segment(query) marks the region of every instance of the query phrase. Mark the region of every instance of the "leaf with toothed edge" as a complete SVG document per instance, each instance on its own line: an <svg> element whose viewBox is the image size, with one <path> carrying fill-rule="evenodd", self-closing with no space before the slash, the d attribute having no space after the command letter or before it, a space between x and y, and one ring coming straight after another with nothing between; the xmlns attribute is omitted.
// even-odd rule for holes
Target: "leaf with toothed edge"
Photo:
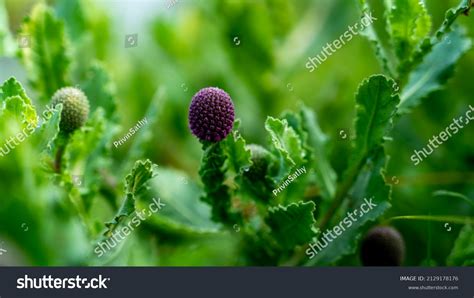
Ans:
<svg viewBox="0 0 474 298"><path fill-rule="evenodd" d="M470 10L474 3L472 0L461 0L458 6L450 9L446 12L444 20L441 26L437 31L435 35L436 38L439 39L449 32L451 31L451 27L452 25L461 14L467 14Z"/></svg>
<svg viewBox="0 0 474 298"><path fill-rule="evenodd" d="M431 18L427 11L423 0L391 0L387 2L387 6L390 10L387 21L388 30L395 54L398 60L398 76L400 80L405 78L408 73L414 66L417 60L418 50L425 40L429 40L428 36L431 30Z"/></svg>
<svg viewBox="0 0 474 298"><path fill-rule="evenodd" d="M401 101L399 107L399 113L405 113L409 111L414 107L420 104L422 99L426 97L433 92L440 89L454 73L454 67L463 54L471 48L471 40L467 38L463 29L457 27L456 29L448 33L442 41L435 45L430 53L426 56L421 64L416 67L409 77L407 84L403 89L401 95Z"/></svg>
<svg viewBox="0 0 474 298"><path fill-rule="evenodd" d="M237 214L231 211L231 196L229 187L224 183L226 178L226 171L225 166L227 157L225 153L225 146L224 142L219 142L215 143L203 141L203 156L199 172L199 174L204 185L204 189L205 193L201 196L201 200L209 204L212 208L212 219L217 222L222 222L228 224L234 224L240 221L240 216Z"/></svg>
<svg viewBox="0 0 474 298"><path fill-rule="evenodd" d="M354 149L351 158L348 169L349 173L353 172L364 163L364 159L375 149L384 142L384 138L388 130L391 128L396 111L397 105L399 102L399 97L394 90L395 82L382 75L374 75L363 81L358 90L356 97L356 115L355 126L356 136L353 142Z"/></svg>
<svg viewBox="0 0 474 298"><path fill-rule="evenodd" d="M291 250L296 246L305 244L311 240L316 235L315 220L313 216L315 205L313 202L301 202L291 204L287 206L280 205L275 207L270 207L269 210L268 217L264 220L271 229L271 233L281 247L286 250Z"/></svg>
<svg viewBox="0 0 474 298"><path fill-rule="evenodd" d="M360 33L361 35L366 37L372 45L375 51L376 57L379 61L383 68L388 74L393 75L395 66L394 67L395 62L391 60L389 53L382 43L375 29L373 24L371 24L363 29ZM371 8L367 0L359 0L358 2L361 13L365 15L367 13L371 11Z"/></svg>
<svg viewBox="0 0 474 298"><path fill-rule="evenodd" d="M246 142L238 130L238 128L240 125L240 120L236 120L234 125L234 129L228 137L223 141L225 144L225 150L227 157L227 168L235 173L235 174L240 175L244 172L244 170L249 168L252 163L251 158L251 154L250 150L246 148Z"/></svg>
<svg viewBox="0 0 474 298"><path fill-rule="evenodd" d="M357 248L357 243L361 235L367 228L370 223L375 221L385 213L391 206L390 202L391 198L391 187L385 184L384 173L386 165L386 159L383 147L379 146L367 160L365 164L362 168L350 193L352 199L350 207L351 218L347 212L335 226L343 226L343 232L331 241L326 241L327 245L321 250L315 247L317 252L312 258L307 261L306 266L324 266L334 264L344 256L354 253ZM366 213L360 212L363 202L367 208L371 203L365 203L364 198L376 205ZM357 214L354 210L358 210ZM325 231L320 232L325 233Z"/></svg>
<svg viewBox="0 0 474 298"><path fill-rule="evenodd" d="M388 29L395 52L399 60L402 61L409 59L418 44L424 40L430 32L431 28L431 18L427 11L424 2L419 0L391 0L386 3L390 11L388 18Z"/></svg>
<svg viewBox="0 0 474 298"><path fill-rule="evenodd" d="M125 198L119 210L112 221L110 221L105 224L107 228L103 235L109 237L110 237L118 225L126 218L136 211L135 206L135 202L138 197L150 187L147 184L148 181L157 175L156 170L156 166L149 160L144 161L138 160L130 173L125 177L125 189L126 193Z"/></svg>
<svg viewBox="0 0 474 298"><path fill-rule="evenodd" d="M36 90L40 93L42 102L48 102L56 90L69 84L68 75L68 70L70 62L67 52L66 40L63 23L54 15L53 11L44 4L40 3L34 7L31 15L24 20L20 30L20 35L24 35L30 38L30 45L20 49L19 54L29 74L29 79Z"/></svg>
<svg viewBox="0 0 474 298"><path fill-rule="evenodd" d="M294 167L299 166L305 163L306 152L303 148L302 142L297 134L292 127L290 127L286 119L282 120L268 116L265 125L265 129L269 132L275 153L279 160L276 166L275 173L271 176L275 183L278 183L291 172Z"/></svg>
<svg viewBox="0 0 474 298"><path fill-rule="evenodd" d="M36 110L31 103L31 101L20 83L14 78L10 78L0 85L0 110L1 120L0 125L4 128L0 130L0 134L5 133L4 139L7 135L19 133L19 131L32 130L36 128L38 121ZM31 135L32 131L29 132Z"/></svg>

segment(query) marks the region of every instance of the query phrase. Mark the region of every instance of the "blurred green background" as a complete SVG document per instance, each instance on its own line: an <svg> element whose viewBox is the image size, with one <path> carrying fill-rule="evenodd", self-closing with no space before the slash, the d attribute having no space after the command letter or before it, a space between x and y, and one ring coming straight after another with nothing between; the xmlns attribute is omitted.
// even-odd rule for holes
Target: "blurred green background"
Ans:
<svg viewBox="0 0 474 298"><path fill-rule="evenodd" d="M187 126L187 110L194 93L205 86L218 86L230 94L236 107L236 117L241 119L242 133L249 143L265 144L269 141L264 128L266 116L279 116L284 110L296 108L301 101L316 111L322 130L331 137L331 161L340 176L350 147L349 138L341 138L343 134L351 135L354 115L354 94L363 78L382 72L369 41L358 35L330 57L312 74L305 67L307 57L318 55L323 46L337 38L361 17L356 1L344 0L238 0L166 1L116 1L62 0L48 2L64 22L71 49L72 64L79 66L93 60L99 60L111 76L117 96L120 128L117 139L144 117L152 99L160 89L166 92L163 106L152 128L152 137L144 149L145 156L160 166L185 173L191 180L198 181L198 171L202 152L200 144L189 132ZM414 149L420 150L432 136L444 129L455 116L461 116L473 103L474 85L472 81L474 53L471 49L462 59L446 88L433 94L411 113L400 118L393 130L393 140L387 143L387 154L391 156L387 176L398 182L393 189L393 207L387 216L440 214L472 215L472 208L461 200L432 196L432 192L439 189L452 190L474 198L474 130L472 125L464 128L415 168L410 160ZM43 215L37 217L34 210L8 201L13 193L0 189L0 239L10 252L0 257L0 264L66 265L83 263L90 247L77 222L59 223ZM129 239L131 250L142 247L126 258L116 260L114 264L135 265L229 265L240 264L234 233L216 236L209 235L185 242L176 241L160 242L157 252L152 239L140 239L140 233ZM395 221L395 226L399 228L407 243L406 265L420 265L429 257L431 264L444 264L461 226L413 221ZM38 1L0 0L0 7L5 5L6 15L0 14L0 26L7 24L15 39L23 19ZM0 61L0 82L13 75L28 87L25 70L15 55L16 48L5 49ZM439 27L447 9L458 4L457 0L426 0L427 8L433 18L433 28ZM133 143L129 142L111 152L117 163L125 157ZM467 27L469 36L474 38L474 20L473 16L461 18L460 23ZM385 26L380 1L372 1L378 8L376 26ZM133 47L124 46L128 34L137 34L137 44ZM76 66L73 76L79 81L86 71ZM27 87L27 93L35 101L35 91ZM5 180L4 170L0 168L0 179ZM357 264L354 260L348 259L346 264ZM110 217L113 211L102 211ZM18 189L17 196L26 193ZM45 229L36 229L41 224Z"/></svg>

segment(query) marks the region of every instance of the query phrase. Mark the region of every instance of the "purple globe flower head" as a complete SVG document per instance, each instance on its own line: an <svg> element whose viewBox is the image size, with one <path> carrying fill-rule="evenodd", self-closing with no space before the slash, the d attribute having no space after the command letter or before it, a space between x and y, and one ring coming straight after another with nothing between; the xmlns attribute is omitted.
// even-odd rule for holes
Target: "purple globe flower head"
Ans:
<svg viewBox="0 0 474 298"><path fill-rule="evenodd" d="M234 106L230 97L225 91L215 87L208 87L200 90L193 96L188 115L189 127L192 133L201 140L204 141L218 142L224 139L232 131L234 122Z"/></svg>

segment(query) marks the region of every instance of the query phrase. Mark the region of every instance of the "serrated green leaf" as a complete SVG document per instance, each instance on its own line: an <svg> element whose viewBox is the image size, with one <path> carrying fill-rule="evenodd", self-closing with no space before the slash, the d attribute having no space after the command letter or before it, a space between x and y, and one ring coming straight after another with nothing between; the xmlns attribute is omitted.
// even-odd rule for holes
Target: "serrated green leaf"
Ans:
<svg viewBox="0 0 474 298"><path fill-rule="evenodd" d="M224 146L223 142L212 143L204 142L203 145L203 157L199 171L199 174L204 185L205 194L200 198L205 202L211 205L212 209L212 219L217 222L221 222L229 224L236 224L241 218L236 214L231 212L231 201L230 190L228 186L224 184L226 176L225 163L227 158L224 152Z"/></svg>
<svg viewBox="0 0 474 298"><path fill-rule="evenodd" d="M281 120L268 116L265 125L265 129L269 132L275 153L279 159L275 173L272 177L275 183L280 183L282 179L290 173L294 167L299 166L305 163L306 152L304 151L302 142L300 138L293 128L289 126L286 119Z"/></svg>
<svg viewBox="0 0 474 298"><path fill-rule="evenodd" d="M3 83L0 87L0 99L5 101L7 97L17 96L21 97L24 102L25 103L31 105L32 103L28 96L27 96L25 91L20 82L19 82L13 77L11 77Z"/></svg>
<svg viewBox="0 0 474 298"><path fill-rule="evenodd" d="M251 159L252 163L250 167L244 170L241 181L241 186L243 190L249 194L250 200L260 201L266 204L271 200L272 191L275 187L273 181L269 176L270 167L274 162L274 157L268 150L261 146L256 144L250 144L245 147L251 152Z"/></svg>
<svg viewBox="0 0 474 298"><path fill-rule="evenodd" d="M38 121L35 108L32 106L31 101L26 94L25 91L19 82L14 78L10 78L0 86L0 97L2 125L6 127L10 121L14 121L21 130L27 126L35 128ZM14 129L8 129L11 131Z"/></svg>
<svg viewBox="0 0 474 298"><path fill-rule="evenodd" d="M322 131L319 126L317 120L316 115L313 111L302 105L300 112L302 123L302 127L308 134L308 144L313 156L313 161L312 166L315 171L317 183L321 189L322 195L326 200L334 197L336 186L337 176L329 161L328 151L327 153L328 138Z"/></svg>
<svg viewBox="0 0 474 298"><path fill-rule="evenodd" d="M437 31L435 35L435 39L436 38L439 40L446 34L450 32L451 31L451 27L458 17L462 14L467 14L471 8L472 4L473 4L472 0L460 0L460 2L457 7L455 7L450 9L446 12L444 20L441 26Z"/></svg>
<svg viewBox="0 0 474 298"><path fill-rule="evenodd" d="M110 237L115 229L123 220L125 218L129 216L135 212L135 201L134 197L132 193L127 193L123 202L117 213L112 221L106 222L105 225L107 228L107 230L103 235L107 237Z"/></svg>
<svg viewBox="0 0 474 298"><path fill-rule="evenodd" d="M138 160L129 174L125 177L125 192L126 190L125 198L120 208L112 220L105 224L107 228L103 235L107 237L111 236L115 228L126 218L135 212L135 203L137 199L145 190L149 189L148 181L157 175L155 167L157 167L149 160Z"/></svg>
<svg viewBox="0 0 474 298"><path fill-rule="evenodd" d="M329 243L312 258L308 261L306 265L313 266L329 265L335 263L344 256L355 252L357 248L357 241L367 225L381 217L390 206L391 188L385 184L384 174L386 163L385 154L383 148L379 146L367 160L365 164L362 168L351 191L351 198L350 211L352 214L354 210L360 208L365 198L375 204L375 206L365 214L360 211L354 220L350 219L351 225L346 223L349 215L345 214L336 225L343 223L346 228L339 236L331 241L326 241ZM327 231L321 231L323 235ZM370 204L365 203L367 207Z"/></svg>
<svg viewBox="0 0 474 298"><path fill-rule="evenodd" d="M224 140L225 152L227 156L227 169L232 170L235 174L239 175L243 173L245 169L248 169L252 163L251 158L251 154L250 150L246 148L246 142L243 138L238 130L234 129L231 134ZM237 119L236 122L240 122ZM238 123L236 126L238 127Z"/></svg>
<svg viewBox="0 0 474 298"><path fill-rule="evenodd" d="M52 146L58 135L60 130L59 128L60 118L61 120L62 103L53 108L49 108L42 114L41 119L42 121L39 128L36 131L33 138L33 142L35 143L37 148L42 151L45 150L52 151Z"/></svg>
<svg viewBox="0 0 474 298"><path fill-rule="evenodd" d="M474 227L470 224L466 224L461 230L452 250L447 260L447 266L474 266Z"/></svg>
<svg viewBox="0 0 474 298"><path fill-rule="evenodd" d="M125 189L127 193L131 193L135 196L138 196L148 189L147 182L149 180L157 175L155 168L156 167L150 160L142 161L140 160L135 163L135 165L130 174L127 175L125 179Z"/></svg>
<svg viewBox="0 0 474 298"><path fill-rule="evenodd" d="M361 30L359 35L366 37L372 45L375 51L376 56L383 68L388 74L392 76L394 75L395 63L390 55L389 51L384 47L376 31L373 23ZM369 4L366 0L359 0L358 2L361 13L364 15L372 10Z"/></svg>
<svg viewBox="0 0 474 298"><path fill-rule="evenodd" d="M69 84L68 75L68 67L70 63L67 52L66 40L63 23L55 17L51 9L43 4L39 4L34 7L30 17L26 18L23 23L20 30L20 35L24 36L29 39L30 44L26 47L21 48L19 54L28 72L29 78L32 84L41 96L42 102L48 102L56 90Z"/></svg>
<svg viewBox="0 0 474 298"><path fill-rule="evenodd" d="M387 21L388 23L388 29L394 49L396 55L401 64L410 60L417 46L427 37L431 30L431 18L427 11L423 0L388 0L387 4L390 10Z"/></svg>
<svg viewBox="0 0 474 298"><path fill-rule="evenodd" d="M363 81L358 90L356 97L356 113L355 128L356 136L353 144L354 150L349 168L349 171L361 165L366 157L375 149L383 143L385 135L390 127L391 128L397 105L399 102L399 97L394 90L395 82L381 75L375 75Z"/></svg>
<svg viewBox="0 0 474 298"><path fill-rule="evenodd" d="M264 220L271 229L271 233L282 248L286 250L291 250L296 246L306 244L316 235L315 222L313 215L315 208L315 204L312 202L301 202L297 203L293 203L287 206L280 205L276 207L270 207L269 210L268 217Z"/></svg>
<svg viewBox="0 0 474 298"><path fill-rule="evenodd" d="M5 109L3 112L3 116L8 115L12 118L16 120L18 124L23 124L23 127L30 125L35 128L37 124L37 118L36 111L33 106L24 102L24 100L19 96L8 97L5 101Z"/></svg>
<svg viewBox="0 0 474 298"><path fill-rule="evenodd" d="M399 113L406 113L412 108L420 104L421 100L429 95L433 92L440 89L453 74L455 65L464 53L468 51L471 47L471 40L465 36L465 31L459 27L447 34L444 40L434 46L432 51L425 57L423 61L410 75L406 86L401 93L401 101L399 107Z"/></svg>

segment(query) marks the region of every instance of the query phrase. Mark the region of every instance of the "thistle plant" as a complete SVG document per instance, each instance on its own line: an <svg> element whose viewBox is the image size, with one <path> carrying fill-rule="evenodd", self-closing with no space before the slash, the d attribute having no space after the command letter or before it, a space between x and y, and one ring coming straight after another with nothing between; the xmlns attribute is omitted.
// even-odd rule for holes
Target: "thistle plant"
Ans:
<svg viewBox="0 0 474 298"><path fill-rule="evenodd" d="M89 112L89 102L85 94L80 89L73 87L63 87L55 92L52 98L51 105L55 108L58 104L62 104L61 119L59 124L60 132L60 138L57 139L58 147L56 152L55 165L56 172L60 172L62 164L62 156L63 154L71 133L83 126L87 119Z"/></svg>
<svg viewBox="0 0 474 298"><path fill-rule="evenodd" d="M86 96L80 89L73 87L63 87L55 92L52 98L51 106L55 106L62 103L63 107L61 114L60 131L68 134L83 126L87 119L89 112L89 102Z"/></svg>
<svg viewBox="0 0 474 298"><path fill-rule="evenodd" d="M234 106L230 97L226 92L218 88L212 87L203 88L194 95L189 109L189 127L193 134L200 140L214 143L219 142L225 138L232 130L234 122Z"/></svg>
<svg viewBox="0 0 474 298"><path fill-rule="evenodd" d="M226 159L223 152L221 141L226 138L233 128L234 122L234 106L230 97L226 92L218 88L212 87L200 89L193 97L189 109L188 119L191 132L201 141L204 154L201 168L199 172L204 185L206 194L202 198L202 200L212 205L212 218L218 221L229 224L234 224L236 220L235 215L228 213L231 202L228 187L224 185L225 176L221 170L224 166Z"/></svg>
<svg viewBox="0 0 474 298"><path fill-rule="evenodd" d="M380 28L370 25L357 35L368 39L380 64L380 73L356 79L336 92L355 95L348 108L354 124L344 123L351 136L343 141L336 138L339 107L327 109L311 98L302 98L307 104L293 102L293 97L279 91L278 79L285 80L294 72L303 82L316 82L318 78L298 73L299 54L284 55L292 41L284 36L292 21L279 19L275 27L284 46L277 51L268 47L272 42L261 37L273 30L262 30L248 35L223 64L219 54L207 80L199 73L192 85L201 88L215 82L226 88L206 87L191 95L172 84L158 68L145 73L140 66L149 62L138 55L127 56L126 74L108 73L121 68L115 65L117 56L108 60L109 47L102 35L104 20L88 20L100 14L82 12L74 6L58 5L55 9L39 3L21 25L20 34L34 40L29 47L15 48L19 53L9 57L21 61L28 80L9 79L0 85L0 134L4 140L30 127L31 135L6 157L0 157L3 178L0 187L5 194L0 210L1 223L24 221L34 224L27 237L18 235L17 226L1 231L24 247L33 264L126 265L279 265L302 266L355 265L413 265L403 257L414 247L400 221L409 220L449 223L454 227L443 253L436 255L440 263L451 265L473 265L472 242L473 237L471 199L457 191L437 192L436 198L449 197L466 206L448 211L455 214L414 215L398 202L406 197L415 198L416 190L409 189L401 194L393 192L394 176L388 174L391 166L405 164L404 159L393 161L393 144L402 141L397 127L411 125L411 112L427 108L421 103L434 99L434 91L444 88L463 55L471 48L471 40L457 20L469 12L473 1L460 0L459 5L449 10L437 30L432 30L432 20L421 0L390 0L384 2L386 18L379 17ZM182 53L164 37L176 32L159 21L152 31L168 33L155 36L162 51L149 56L157 59ZM124 147L113 149L112 142L130 128L128 124L144 117L150 121ZM131 233L122 243L99 257L93 249L123 229ZM131 232L127 229L153 199L159 197L166 207L140 220L140 226ZM347 224L343 220L370 197L375 208ZM209 61L208 49L189 55L189 61ZM51 116L40 122L37 117L48 103L53 105ZM12 34L1 28L0 51L2 55L4 41L14 40ZM255 68L237 69L243 56L255 63ZM310 258L307 249L314 243L327 243ZM361 16L371 9L368 1L358 0ZM248 117L255 99L259 99L254 112L260 116L265 110L265 118ZM205 33L211 24L205 17L198 24ZM211 49L218 48L224 38L218 38L209 43ZM187 40L190 45L204 46L199 38ZM137 105L118 107L119 98ZM309 36L304 23L295 29ZM77 174L86 178L79 184L72 179ZM57 239L64 239L64 249L57 249ZM71 26L70 20L81 20L80 26ZM415 139L412 127L406 139ZM78 0L76 4L86 10L85 2ZM283 103L292 109L280 111ZM428 248L426 259L433 258ZM34 90L34 98L26 90ZM306 44L317 44L316 39Z"/></svg>

